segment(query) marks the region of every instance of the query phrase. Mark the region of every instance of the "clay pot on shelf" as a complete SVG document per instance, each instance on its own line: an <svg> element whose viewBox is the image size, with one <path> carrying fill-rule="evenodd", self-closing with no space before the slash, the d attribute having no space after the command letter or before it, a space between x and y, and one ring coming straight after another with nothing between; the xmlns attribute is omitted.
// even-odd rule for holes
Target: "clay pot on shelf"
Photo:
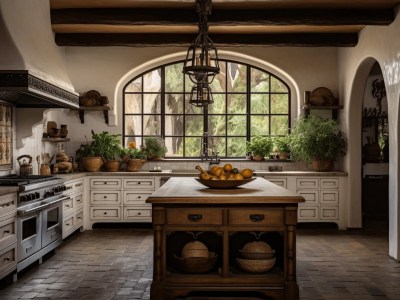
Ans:
<svg viewBox="0 0 400 300"><path fill-rule="evenodd" d="M60 131L60 137L62 138L66 138L68 134L67 125L60 125L61 128L60 129L61 133Z"/></svg>
<svg viewBox="0 0 400 300"><path fill-rule="evenodd" d="M332 170L333 168L333 160L313 160L311 165L311 169L314 171L319 172L328 172Z"/></svg>
<svg viewBox="0 0 400 300"><path fill-rule="evenodd" d="M118 172L120 167L120 161L118 160L107 160L105 163L105 167L107 171L112 172Z"/></svg>
<svg viewBox="0 0 400 300"><path fill-rule="evenodd" d="M100 157L83 157L82 159L82 163L85 170L89 172L95 172L100 170L103 164L103 159Z"/></svg>
<svg viewBox="0 0 400 300"><path fill-rule="evenodd" d="M128 159L126 162L126 170L131 172L135 172L140 171L145 161L141 159Z"/></svg>

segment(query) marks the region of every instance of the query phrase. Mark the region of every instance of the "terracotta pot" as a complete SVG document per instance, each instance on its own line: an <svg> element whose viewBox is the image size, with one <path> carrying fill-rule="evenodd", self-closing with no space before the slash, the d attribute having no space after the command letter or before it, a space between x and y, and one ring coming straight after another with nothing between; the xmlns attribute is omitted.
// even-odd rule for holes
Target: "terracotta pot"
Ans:
<svg viewBox="0 0 400 300"><path fill-rule="evenodd" d="M332 170L333 168L333 160L313 160L312 163L311 168L313 171L320 172L327 172Z"/></svg>
<svg viewBox="0 0 400 300"><path fill-rule="evenodd" d="M260 161L264 159L264 157L260 155L253 155L252 158L252 160L256 161Z"/></svg>
<svg viewBox="0 0 400 300"><path fill-rule="evenodd" d="M287 160L288 158L288 153L279 153L279 159L283 160Z"/></svg>
<svg viewBox="0 0 400 300"><path fill-rule="evenodd" d="M83 166L86 171L91 172L95 172L100 170L103 164L103 161L101 157L83 157L82 160Z"/></svg>
<svg viewBox="0 0 400 300"><path fill-rule="evenodd" d="M140 171L145 161L141 159L131 159L127 160L126 170L131 172L135 172Z"/></svg>
<svg viewBox="0 0 400 300"><path fill-rule="evenodd" d="M118 160L107 160L105 164L105 167L107 171L112 172L118 172L119 170L120 165L120 161Z"/></svg>

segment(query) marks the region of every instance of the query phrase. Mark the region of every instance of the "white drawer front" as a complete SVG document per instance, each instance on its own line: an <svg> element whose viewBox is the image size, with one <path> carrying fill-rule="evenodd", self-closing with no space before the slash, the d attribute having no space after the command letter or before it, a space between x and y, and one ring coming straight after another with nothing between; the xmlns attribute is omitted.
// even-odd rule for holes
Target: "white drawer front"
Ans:
<svg viewBox="0 0 400 300"><path fill-rule="evenodd" d="M77 192L81 190L83 190L84 186L84 178L83 178L75 180L69 181L68 180L65 184L66 188L66 194L71 194Z"/></svg>
<svg viewBox="0 0 400 300"><path fill-rule="evenodd" d="M75 210L79 210L79 209L83 208L83 193L79 193L75 195L73 201L74 199L74 202Z"/></svg>
<svg viewBox="0 0 400 300"><path fill-rule="evenodd" d="M148 193L140 193L128 192L124 192L124 204L131 205L141 205L145 204L146 199L152 194Z"/></svg>
<svg viewBox="0 0 400 300"><path fill-rule="evenodd" d="M338 207L320 207L320 219L323 220L338 220L339 218Z"/></svg>
<svg viewBox="0 0 400 300"><path fill-rule="evenodd" d="M297 178L296 183L297 190L298 189L318 189L319 185L319 179L317 178Z"/></svg>
<svg viewBox="0 0 400 300"><path fill-rule="evenodd" d="M299 207L298 210L298 219L301 220L318 220L318 207Z"/></svg>
<svg viewBox="0 0 400 300"><path fill-rule="evenodd" d="M120 207L116 208L96 207L91 207L90 210L90 215L91 219L96 220L121 220L120 213L121 212Z"/></svg>
<svg viewBox="0 0 400 300"><path fill-rule="evenodd" d="M70 216L65 219L64 218L63 225L63 232L67 232L68 231L74 227L74 217L72 216Z"/></svg>
<svg viewBox="0 0 400 300"><path fill-rule="evenodd" d="M321 178L320 181L321 189L338 189L339 187L339 179L337 178Z"/></svg>
<svg viewBox="0 0 400 300"><path fill-rule="evenodd" d="M120 204L121 202L121 196L120 192L103 192L91 191L91 204L98 205L113 205Z"/></svg>
<svg viewBox="0 0 400 300"><path fill-rule="evenodd" d="M311 191L305 190L301 190L303 191L297 191L297 194L303 197L304 197L305 201L304 203L300 203L299 205L318 205L319 201L318 196L318 191L309 190Z"/></svg>
<svg viewBox="0 0 400 300"><path fill-rule="evenodd" d="M91 178L90 181L90 188L95 189L120 189L122 186L122 182L121 178Z"/></svg>
<svg viewBox="0 0 400 300"><path fill-rule="evenodd" d="M75 227L78 227L83 225L83 211L81 211L77 213L74 218L74 223Z"/></svg>
<svg viewBox="0 0 400 300"><path fill-rule="evenodd" d="M15 270L17 263L17 262L16 242L5 249L0 252L0 279Z"/></svg>
<svg viewBox="0 0 400 300"><path fill-rule="evenodd" d="M1 220L1 216L7 214L11 213L15 213L16 215L17 199L17 194L8 194L10 195L1 196L0 199L0 218Z"/></svg>
<svg viewBox="0 0 400 300"><path fill-rule="evenodd" d="M71 199L63 201L63 214L66 215L71 214L69 213L73 212L74 208L74 203L73 199Z"/></svg>
<svg viewBox="0 0 400 300"><path fill-rule="evenodd" d="M0 249L9 244L14 243L17 241L16 234L16 219L17 218L13 217L0 222Z"/></svg>
<svg viewBox="0 0 400 300"><path fill-rule="evenodd" d="M133 220L144 219L151 220L151 207L147 208L138 208L128 207L124 207L124 219L127 220Z"/></svg>
<svg viewBox="0 0 400 300"><path fill-rule="evenodd" d="M267 179L269 182L270 180L270 182L282 187L287 188L287 179L285 178L274 178L272 179Z"/></svg>
<svg viewBox="0 0 400 300"><path fill-rule="evenodd" d="M125 189L135 189L146 190L150 190L154 191L155 189L155 179L153 178L137 178L133 177L128 179L126 177L123 181L123 185Z"/></svg>
<svg viewBox="0 0 400 300"><path fill-rule="evenodd" d="M339 201L339 193L336 189L336 191L332 191L322 190L320 192L320 204L329 205L338 205Z"/></svg>

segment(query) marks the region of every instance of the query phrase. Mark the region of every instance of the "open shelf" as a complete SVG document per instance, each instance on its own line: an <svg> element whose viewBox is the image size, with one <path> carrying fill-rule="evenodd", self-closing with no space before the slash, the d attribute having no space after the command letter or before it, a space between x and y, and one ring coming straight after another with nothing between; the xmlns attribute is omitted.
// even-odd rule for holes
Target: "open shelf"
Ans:
<svg viewBox="0 0 400 300"><path fill-rule="evenodd" d="M110 124L109 123L108 111L112 109L108 106L96 106L84 107L80 106L78 110L81 123L84 124L84 115L85 111L103 111L103 113L105 120L106 124Z"/></svg>
<svg viewBox="0 0 400 300"><path fill-rule="evenodd" d="M71 140L68 138L42 138L42 141L45 142L52 142L57 143L62 142L60 143L64 142L68 142Z"/></svg>
<svg viewBox="0 0 400 300"><path fill-rule="evenodd" d="M343 105L325 106L307 105L305 105L301 108L304 110L306 118L307 117L310 115L310 110L331 110L332 112L332 119L337 120L338 112L338 110L343 109Z"/></svg>

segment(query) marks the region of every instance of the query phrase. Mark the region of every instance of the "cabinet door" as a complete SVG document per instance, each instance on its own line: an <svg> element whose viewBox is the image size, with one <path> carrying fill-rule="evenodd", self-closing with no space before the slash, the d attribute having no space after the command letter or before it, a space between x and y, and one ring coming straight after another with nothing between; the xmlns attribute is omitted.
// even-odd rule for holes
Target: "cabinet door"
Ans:
<svg viewBox="0 0 400 300"><path fill-rule="evenodd" d="M305 201L304 203L299 203L299 208L300 206L309 205L318 205L319 201L319 192L316 190L298 190L297 193L299 195L303 197L304 197Z"/></svg>
<svg viewBox="0 0 400 300"><path fill-rule="evenodd" d="M320 193L320 204L323 205L337 206L339 202L339 192L336 190L321 190Z"/></svg>
<svg viewBox="0 0 400 300"><path fill-rule="evenodd" d="M323 220L338 220L339 218L338 207L320 207L320 219Z"/></svg>
<svg viewBox="0 0 400 300"><path fill-rule="evenodd" d="M123 183L124 190L125 189L149 190L154 191L155 189L155 179L153 178L140 178L132 177L130 178L124 178Z"/></svg>
<svg viewBox="0 0 400 300"><path fill-rule="evenodd" d="M305 220L309 221L318 220L319 218L319 216L318 211L319 213L318 207L310 207L312 206L306 207L308 206L298 207L298 220L301 221L305 221Z"/></svg>
<svg viewBox="0 0 400 300"><path fill-rule="evenodd" d="M117 190L121 189L122 185L122 181L121 178L112 178L103 177L99 178L91 178L90 181L90 188L93 189L119 189Z"/></svg>
<svg viewBox="0 0 400 300"><path fill-rule="evenodd" d="M96 205L119 205L121 202L121 195L119 191L112 191L114 192L108 191L93 191L92 189L91 194L91 198L90 200L91 204Z"/></svg>

